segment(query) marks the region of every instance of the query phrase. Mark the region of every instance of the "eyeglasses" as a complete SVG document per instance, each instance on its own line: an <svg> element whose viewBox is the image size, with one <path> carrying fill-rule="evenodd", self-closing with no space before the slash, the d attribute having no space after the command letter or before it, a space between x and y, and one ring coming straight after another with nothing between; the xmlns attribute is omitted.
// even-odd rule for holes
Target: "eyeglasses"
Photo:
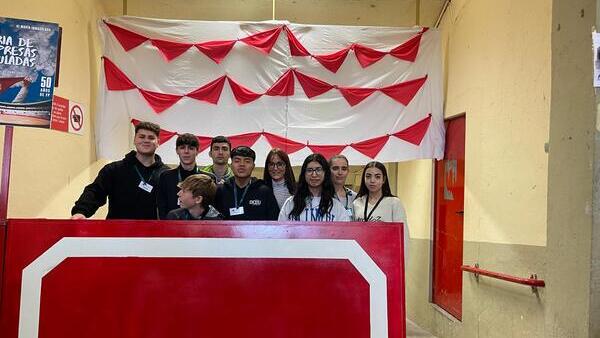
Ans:
<svg viewBox="0 0 600 338"><path fill-rule="evenodd" d="M268 167L271 168L276 168L281 169L285 167L287 165L283 162L274 162L276 163L271 162L269 164L268 162Z"/></svg>
<svg viewBox="0 0 600 338"><path fill-rule="evenodd" d="M318 167L314 168L306 168L306 175L312 175L313 173L319 175L323 174L324 172L324 171L322 167Z"/></svg>

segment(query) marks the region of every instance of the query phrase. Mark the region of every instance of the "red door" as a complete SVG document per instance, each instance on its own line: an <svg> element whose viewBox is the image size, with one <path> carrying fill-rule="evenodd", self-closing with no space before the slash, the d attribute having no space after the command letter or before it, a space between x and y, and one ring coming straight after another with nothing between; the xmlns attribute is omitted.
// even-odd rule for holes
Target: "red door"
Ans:
<svg viewBox="0 0 600 338"><path fill-rule="evenodd" d="M462 272L460 268L462 264L463 252L464 179L465 157L465 115L446 120L446 141L444 159L435 163L435 213L433 263L433 284L432 301L437 305L453 316L460 320L462 316Z"/></svg>

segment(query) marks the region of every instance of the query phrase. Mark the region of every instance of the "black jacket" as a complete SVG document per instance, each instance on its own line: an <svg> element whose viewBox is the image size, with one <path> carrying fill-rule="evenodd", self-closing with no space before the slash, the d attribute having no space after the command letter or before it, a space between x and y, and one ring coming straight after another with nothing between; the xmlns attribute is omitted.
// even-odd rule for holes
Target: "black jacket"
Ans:
<svg viewBox="0 0 600 338"><path fill-rule="evenodd" d="M215 199L215 208L224 216L226 220L278 220L279 207L271 189L265 184L263 180L252 178L246 194L241 204L244 208L244 214L231 216L229 209L235 207L234 196L234 186L237 190L238 204L241 199L244 189L239 188L235 183L235 178L231 177L223 185L218 187Z"/></svg>
<svg viewBox="0 0 600 338"><path fill-rule="evenodd" d="M177 168L166 170L160 175L157 194L157 203L159 219L165 219L169 211L179 208L177 194L180 190L177 186L179 182L193 174L203 173L196 167L194 170L188 171L178 166Z"/></svg>
<svg viewBox="0 0 600 338"><path fill-rule="evenodd" d="M81 213L87 217L92 216L98 208L105 204L108 196L108 210L107 219L157 219L156 196L159 175L167 169L158 155L155 155L155 163L149 167L145 167L137 160L135 151L130 151L123 160L112 162L103 167L94 181L86 187L72 209L71 214ZM146 182L154 187L149 193L139 187L141 179L135 170L136 166Z"/></svg>
<svg viewBox="0 0 600 338"><path fill-rule="evenodd" d="M186 208L180 208L169 211L165 218L168 220L223 220L223 215L216 210L212 205L209 205L209 208L205 210L205 212L198 218L194 218Z"/></svg>

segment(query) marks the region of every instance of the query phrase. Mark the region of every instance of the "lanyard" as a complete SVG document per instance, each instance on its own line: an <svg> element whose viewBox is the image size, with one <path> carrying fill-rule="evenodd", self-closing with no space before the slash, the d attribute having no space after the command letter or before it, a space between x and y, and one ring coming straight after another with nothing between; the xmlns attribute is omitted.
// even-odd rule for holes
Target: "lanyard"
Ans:
<svg viewBox="0 0 600 338"><path fill-rule="evenodd" d="M385 197L382 195L374 206L371 211L367 217L368 201L368 194L365 199L364 214L364 221L367 222L370 218L375 210L383 199Z"/></svg>
<svg viewBox="0 0 600 338"><path fill-rule="evenodd" d="M140 172L137 166L138 165L134 166L136 172L143 183L145 183L151 179L153 174L154 170L151 171L147 181L144 178Z"/></svg>
<svg viewBox="0 0 600 338"><path fill-rule="evenodd" d="M250 181L245 187L238 205L237 190L238 190L237 185L234 181L233 183L234 187L234 198L235 208L237 208L242 204L246 194L250 185Z"/></svg>
<svg viewBox="0 0 600 338"><path fill-rule="evenodd" d="M178 174L178 182L181 182L182 180L181 171L181 167L180 165L177 172ZM196 165L193 170L195 173L196 174L200 173L198 169Z"/></svg>
<svg viewBox="0 0 600 338"><path fill-rule="evenodd" d="M345 204L344 208L347 210L349 209L348 206L349 200L349 196L351 196L351 195L348 189L344 188L345 190ZM339 201L341 202L341 201L337 193L334 193L335 198Z"/></svg>

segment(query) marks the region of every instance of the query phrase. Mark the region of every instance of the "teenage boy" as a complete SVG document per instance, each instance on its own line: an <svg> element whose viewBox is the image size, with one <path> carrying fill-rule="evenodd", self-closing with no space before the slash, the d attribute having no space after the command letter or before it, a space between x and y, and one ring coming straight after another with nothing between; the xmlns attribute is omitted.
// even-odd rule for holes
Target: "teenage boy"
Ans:
<svg viewBox="0 0 600 338"><path fill-rule="evenodd" d="M166 216L166 220L219 220L224 218L212 205L216 191L216 185L210 176L203 174L195 174L188 177L177 185L180 189L177 195L179 198L181 208L171 210Z"/></svg>
<svg viewBox="0 0 600 338"><path fill-rule="evenodd" d="M279 207L271 189L263 181L251 176L253 170L255 166L255 152L249 147L242 146L234 148L231 152L233 177L227 180L224 185L218 187L215 200L215 206L224 216L228 220L277 220L279 211Z"/></svg>
<svg viewBox="0 0 600 338"><path fill-rule="evenodd" d="M228 179L233 176L232 170L228 163L231 151L231 144L228 138L224 136L216 136L211 141L209 154L214 164L201 168L202 173L208 173L215 176L216 185L222 185Z"/></svg>
<svg viewBox="0 0 600 338"><path fill-rule="evenodd" d="M179 136L176 141L176 152L179 158L180 162L179 166L173 169L168 170L162 173L159 180L157 196L158 214L160 219L165 219L169 211L179 208L178 196L179 189L177 185L191 175L200 173L200 169L196 166L196 160L199 145L198 140L193 134L186 133Z"/></svg>
<svg viewBox="0 0 600 338"><path fill-rule="evenodd" d="M108 210L107 219L157 219L156 196L156 188L160 174L168 168L155 153L159 143L159 137L160 127L154 123L142 122L135 126L134 144L136 149L126 154L123 160L113 162L104 166L100 171L94 182L85 187L83 192L71 210L72 219L82 219L90 217L108 200Z"/></svg>

